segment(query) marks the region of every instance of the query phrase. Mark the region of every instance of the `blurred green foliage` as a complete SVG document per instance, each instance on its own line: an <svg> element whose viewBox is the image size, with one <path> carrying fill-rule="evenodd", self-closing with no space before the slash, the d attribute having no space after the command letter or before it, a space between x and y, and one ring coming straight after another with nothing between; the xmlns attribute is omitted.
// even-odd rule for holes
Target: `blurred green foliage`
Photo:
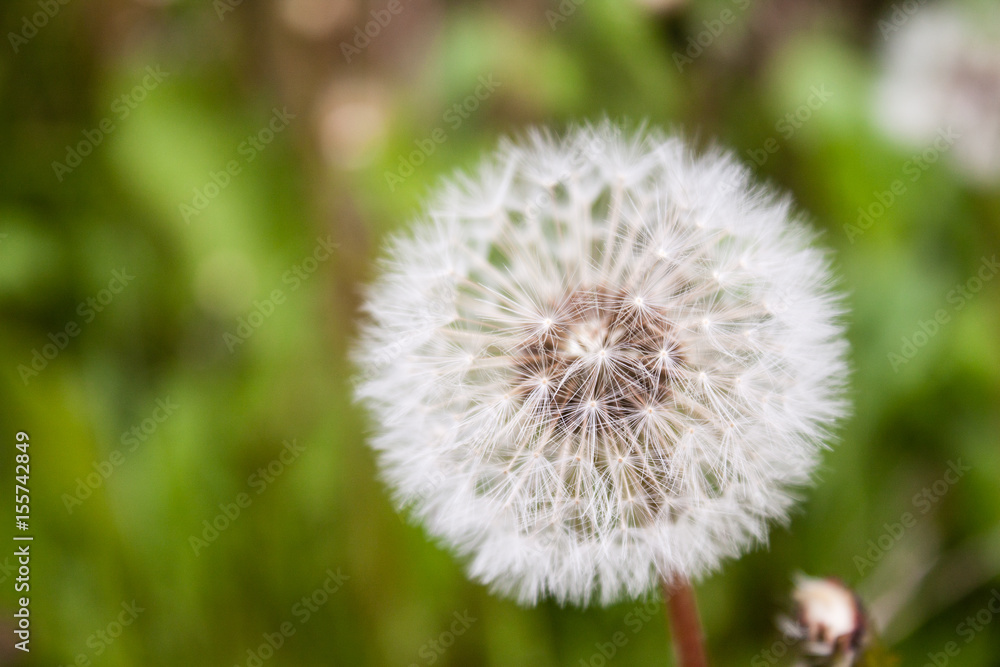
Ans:
<svg viewBox="0 0 1000 667"><path fill-rule="evenodd" d="M440 176L471 165L503 135L606 116L681 130L703 145L724 144L753 165L759 176L790 192L833 249L849 298L855 410L789 528L775 527L770 543L699 585L702 610L715 663L775 665L783 644L775 625L796 571L839 576L880 609L904 601L887 632L904 664L918 664L952 640L962 644L958 665L990 665L1000 653L1000 619L966 643L958 625L985 606L1000 577L1000 285L988 281L958 309L947 297L1000 249L1000 187L969 186L940 160L859 236L846 229L897 178L914 152L883 140L871 122L871 91L882 41L875 22L893 10L889 3L702 0L660 13L623 0L450 3L413 0L348 64L341 53L380 4L277 2L219 4L120 0L63 3L30 40L11 40L46 2L12 0L0 9L6 40L0 59L0 418L5 475L12 476L15 432L30 432L32 460L32 653L12 652L13 574L0 551L0 662L29 665L252 665L267 636L291 627L267 665L599 665L601 646L620 630L629 640L607 664L669 664L668 644L659 602L642 600L605 609L518 608L465 579L462 564L394 512L365 443L365 419L350 399L348 351L359 294L383 236L417 216L422 198ZM865 567L857 563L904 512L917 514L917 525ZM972 469L921 513L916 497L959 459ZM439 127L447 138L392 189L386 177ZM501 85L455 126L446 114L489 74ZM950 318L903 364L889 361L940 308ZM727 10L735 17L689 62L677 59ZM780 122L807 102L817 86L831 96L794 127ZM296 116L263 145L273 108ZM144 610L117 635L118 614L132 602ZM170 73L135 99L151 66ZM292 462L276 464L287 440L305 448ZM109 285L116 269L135 276L118 294ZM93 144L76 167L61 170L81 143ZM455 612L477 619L449 639ZM13 527L13 504L4 502L0 521ZM177 404L162 421L157 399ZM347 576L338 589L328 571Z"/></svg>

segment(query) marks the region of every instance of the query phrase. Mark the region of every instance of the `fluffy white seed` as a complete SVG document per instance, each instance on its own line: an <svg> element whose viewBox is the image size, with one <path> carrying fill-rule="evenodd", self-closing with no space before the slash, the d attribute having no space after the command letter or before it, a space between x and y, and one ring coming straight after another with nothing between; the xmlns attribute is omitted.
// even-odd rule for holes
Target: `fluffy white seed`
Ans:
<svg viewBox="0 0 1000 667"><path fill-rule="evenodd" d="M526 604L545 596L579 604L642 595L671 573L697 578L766 537L768 521L785 519L795 487L807 483L831 424L843 411L844 343L826 255L810 245L811 233L791 216L789 202L750 182L745 169L725 154L694 156L680 140L649 131L628 135L608 123L571 131L560 139L537 131L521 144L506 143L473 174L443 185L413 233L391 243L365 307L370 320L362 333L355 357L363 372L356 393L373 411L376 431L372 439L385 478L401 506L408 506L433 534L468 558L471 576Z"/></svg>

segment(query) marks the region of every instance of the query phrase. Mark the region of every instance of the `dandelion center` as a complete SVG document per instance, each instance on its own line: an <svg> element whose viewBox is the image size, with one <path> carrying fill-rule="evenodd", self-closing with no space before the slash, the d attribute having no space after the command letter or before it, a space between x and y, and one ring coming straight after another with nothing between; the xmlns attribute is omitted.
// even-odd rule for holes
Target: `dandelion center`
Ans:
<svg viewBox="0 0 1000 667"><path fill-rule="evenodd" d="M553 512L583 539L600 529L598 517L591 508L579 508L581 480L595 474L608 480L609 501L617 507L614 521L634 527L648 525L663 513L675 518L677 508L668 506L676 481L667 462L677 438L668 416L682 410L674 399L675 372L684 362L681 346L675 338L675 328L663 312L624 290L585 287L573 290L549 306L548 325L538 333L529 334L518 344L513 385L519 408L529 414L536 431L532 448L553 460L572 461L558 470L564 497L554 502ZM576 508L567 515L566 506Z"/></svg>
<svg viewBox="0 0 1000 667"><path fill-rule="evenodd" d="M601 288L579 288L549 306L552 314L546 318L547 326L539 333L528 335L518 346L514 384L521 405L533 411L538 422L564 435L570 433L580 436L605 436L633 431L638 420L672 404L672 384L676 378L674 371L683 363L683 355L674 335L674 328L663 313L623 290L613 291Z"/></svg>

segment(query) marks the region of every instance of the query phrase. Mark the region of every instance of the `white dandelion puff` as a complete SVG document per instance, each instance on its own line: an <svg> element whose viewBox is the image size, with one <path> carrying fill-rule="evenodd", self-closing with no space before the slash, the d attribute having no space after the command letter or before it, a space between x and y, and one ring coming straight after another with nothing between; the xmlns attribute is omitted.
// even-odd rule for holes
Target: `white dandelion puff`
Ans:
<svg viewBox="0 0 1000 667"><path fill-rule="evenodd" d="M472 577L527 605L544 596L580 604L643 595L669 576L700 577L767 537L767 522L786 518L796 488L808 482L832 423L844 412L845 344L826 254L811 246L812 234L792 215L789 202L752 183L746 170L726 154L693 155L680 140L644 130L629 136L608 123L556 137L536 131L523 144L506 143L473 174L442 186L412 234L391 243L365 306L369 319L355 354L363 373L355 393L373 411L381 470L401 506L409 507L433 535L467 558Z"/></svg>
<svg viewBox="0 0 1000 667"><path fill-rule="evenodd" d="M992 182L1000 175L1000 22L995 11L974 15L971 10L941 5L923 8L903 25L886 35L888 41L883 58L882 74L876 90L876 118L888 136L912 147L949 153L951 160L963 173L980 182Z"/></svg>

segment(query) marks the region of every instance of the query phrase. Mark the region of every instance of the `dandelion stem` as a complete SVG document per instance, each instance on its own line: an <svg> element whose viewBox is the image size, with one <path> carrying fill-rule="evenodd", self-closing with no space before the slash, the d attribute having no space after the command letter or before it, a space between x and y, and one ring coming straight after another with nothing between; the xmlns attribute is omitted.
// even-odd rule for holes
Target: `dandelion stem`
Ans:
<svg viewBox="0 0 1000 667"><path fill-rule="evenodd" d="M687 578L676 575L668 579L663 579L661 583L667 610L668 622L679 667L707 667L708 663L705 651L703 636L693 588Z"/></svg>

